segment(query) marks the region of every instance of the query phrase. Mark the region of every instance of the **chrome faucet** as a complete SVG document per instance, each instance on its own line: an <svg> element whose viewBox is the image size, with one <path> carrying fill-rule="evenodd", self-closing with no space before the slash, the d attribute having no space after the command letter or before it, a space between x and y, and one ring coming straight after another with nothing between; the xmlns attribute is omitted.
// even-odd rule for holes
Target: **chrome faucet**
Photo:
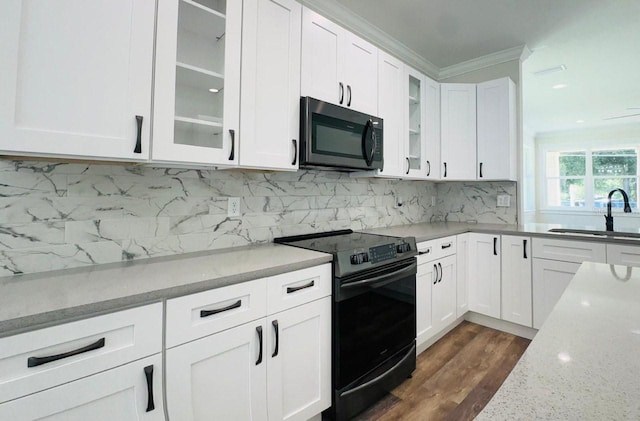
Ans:
<svg viewBox="0 0 640 421"><path fill-rule="evenodd" d="M622 194L624 202L624 213L631 213L632 211L629 203L629 199L627 194L624 190L620 189L614 189L608 194L607 211L607 215L605 216L606 224L606 231L613 231L613 219L611 205L611 200L612 196L615 192L619 192Z"/></svg>

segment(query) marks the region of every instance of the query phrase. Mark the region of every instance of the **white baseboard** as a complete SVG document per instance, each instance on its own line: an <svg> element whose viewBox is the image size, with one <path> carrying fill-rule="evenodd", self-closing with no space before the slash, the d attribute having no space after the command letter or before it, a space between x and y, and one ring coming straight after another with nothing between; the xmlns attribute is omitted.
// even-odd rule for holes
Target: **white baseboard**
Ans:
<svg viewBox="0 0 640 421"><path fill-rule="evenodd" d="M521 337L528 339L533 339L538 331L539 330L497 319L477 313L468 311L463 317L467 321L515 335Z"/></svg>

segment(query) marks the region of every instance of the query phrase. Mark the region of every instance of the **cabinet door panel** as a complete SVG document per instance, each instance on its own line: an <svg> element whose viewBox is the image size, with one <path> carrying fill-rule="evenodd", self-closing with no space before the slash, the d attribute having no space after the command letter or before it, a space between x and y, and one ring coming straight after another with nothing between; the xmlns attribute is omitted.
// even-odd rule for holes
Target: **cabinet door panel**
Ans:
<svg viewBox="0 0 640 421"><path fill-rule="evenodd" d="M469 310L483 314L492 317L497 318L501 318L501 312L500 237L499 235L469 233Z"/></svg>
<svg viewBox="0 0 640 421"><path fill-rule="evenodd" d="M383 146L384 168L379 174L386 176L404 176L407 165L405 157L405 144L407 140L404 121L405 117L403 112L405 102L403 77L404 71L403 63L384 52L380 52L378 67L379 77L378 116L383 119L383 136L384 142Z"/></svg>
<svg viewBox="0 0 640 421"><path fill-rule="evenodd" d="M378 113L377 104L378 106L378 51L376 47L347 31L344 31L345 37L344 49L338 57L343 61L344 75L343 79L346 85L345 101L343 105L347 105L350 108L368 114L376 116Z"/></svg>
<svg viewBox="0 0 640 421"><path fill-rule="evenodd" d="M162 162L182 162L213 165L235 166L238 162L240 99L240 62L241 56L242 2L234 1L215 3L225 5L217 10L197 3L177 0L158 0L154 102L154 136L151 160Z"/></svg>
<svg viewBox="0 0 640 421"><path fill-rule="evenodd" d="M441 132L441 120L440 111L441 103L440 84L428 78L425 78L424 111L424 125L421 131L424 133L425 145L424 153L422 157L425 167L425 178L432 180L439 180L441 173Z"/></svg>
<svg viewBox="0 0 640 421"><path fill-rule="evenodd" d="M439 332L456 319L456 256L449 256L434 262L438 267L440 274L436 283L433 287L432 294L432 307L434 328L435 332Z"/></svg>
<svg viewBox="0 0 640 421"><path fill-rule="evenodd" d="M4 81L0 102L0 151L41 155L62 155L141 160L149 157L149 136L151 101L151 86L154 25L154 2L143 0L93 1L89 7L80 1L68 0L52 2L42 1L6 0L0 7L4 21L0 28L0 80ZM137 116L142 116L141 153L134 153L137 139Z"/></svg>
<svg viewBox="0 0 640 421"><path fill-rule="evenodd" d="M562 262L535 258L533 261L533 327L539 330L579 268L579 263Z"/></svg>
<svg viewBox="0 0 640 421"><path fill-rule="evenodd" d="M477 89L477 142L478 164L478 179L497 180L516 180L516 110L515 85L508 77L478 84ZM480 165L482 165L482 170L480 173Z"/></svg>
<svg viewBox="0 0 640 421"><path fill-rule="evenodd" d="M243 8L242 83L241 105L242 109L240 156L240 165L261 168L294 170L298 167L296 153L298 149L300 101L300 63L301 17L302 6L294 0L245 0Z"/></svg>
<svg viewBox="0 0 640 421"><path fill-rule="evenodd" d="M266 326L263 318L232 329L191 342L168 350L166 360L167 408L170 419L183 421L210 420L214 414L217 419L230 420L266 420L266 373L267 357L265 345ZM263 334L262 349L262 362L256 364L260 355L260 342L257 327L262 329Z"/></svg>
<svg viewBox="0 0 640 421"><path fill-rule="evenodd" d="M432 288L436 279L435 265L431 262L418 265L416 280L416 327L417 332L416 336L418 345L428 340L434 333L432 314Z"/></svg>
<svg viewBox="0 0 640 421"><path fill-rule="evenodd" d="M162 391L162 361L161 354L153 356L93 375L88 377L5 403L0 405L0 420L27 421L45 419L51 421L84 421L88 420L103 421L123 420L132 421L160 421L165 419L164 415ZM151 377L154 408L148 406L150 402L145 371L146 367L152 367L153 373Z"/></svg>
<svg viewBox="0 0 640 421"><path fill-rule="evenodd" d="M615 244L606 244L607 259L607 263L616 265L635 266L640 266L640 247L634 246Z"/></svg>
<svg viewBox="0 0 640 421"><path fill-rule="evenodd" d="M510 236L502 235L502 319L529 327L532 327L532 294L531 241L530 237Z"/></svg>
<svg viewBox="0 0 640 421"><path fill-rule="evenodd" d="M267 320L267 343L266 354L268 362L268 397L269 419L278 420L309 419L330 406L331 402L331 364L330 359L331 349L331 298L327 297L271 316ZM277 322L278 336L273 322ZM276 337L278 353L274 356L276 348Z"/></svg>
<svg viewBox="0 0 640 421"><path fill-rule="evenodd" d="M442 180L476 180L476 84L441 84L441 142Z"/></svg>
<svg viewBox="0 0 640 421"><path fill-rule="evenodd" d="M339 85L341 74L338 58L343 30L337 25L309 9L303 8L302 42L301 85L301 95L311 97L336 104L341 104L340 99L342 93L343 104L346 93L344 84L341 92Z"/></svg>

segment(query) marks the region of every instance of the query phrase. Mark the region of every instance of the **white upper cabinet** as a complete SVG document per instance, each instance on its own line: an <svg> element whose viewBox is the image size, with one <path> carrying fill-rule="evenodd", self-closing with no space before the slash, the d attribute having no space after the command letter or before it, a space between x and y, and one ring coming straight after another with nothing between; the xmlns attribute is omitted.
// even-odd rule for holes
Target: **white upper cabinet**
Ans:
<svg viewBox="0 0 640 421"><path fill-rule="evenodd" d="M476 84L445 83L440 85L441 89L441 180L471 180L476 179Z"/></svg>
<svg viewBox="0 0 640 421"><path fill-rule="evenodd" d="M516 180L517 157L516 98L515 84L508 77L477 84L477 147L478 161L477 176L479 180Z"/></svg>
<svg viewBox="0 0 640 421"><path fill-rule="evenodd" d="M134 160L148 160L149 149L155 2L144 0L93 1L87 5L74 1L43 1L3 0L0 5L2 20L0 27L0 80L4 81L0 95L0 153Z"/></svg>
<svg viewBox="0 0 640 421"><path fill-rule="evenodd" d="M377 115L378 93L378 49L372 45L311 10L303 7L302 40L301 88L301 94L373 115Z"/></svg>
<svg viewBox="0 0 640 421"><path fill-rule="evenodd" d="M204 0L158 0L154 105L154 120L152 160L158 162L178 162L230 166L238 164L240 77L242 1Z"/></svg>
<svg viewBox="0 0 640 421"><path fill-rule="evenodd" d="M424 121L421 129L423 140L421 144L424 145L421 156L424 167L421 167L420 176L432 180L439 180L441 173L441 135L440 131L441 123L441 119L440 115L441 109L441 96L439 83L424 76L424 83L425 87L423 104L424 110Z"/></svg>
<svg viewBox="0 0 640 421"><path fill-rule="evenodd" d="M244 0L242 47L242 76L239 162L241 167L293 170L298 168L300 93L300 63L301 21L302 6L294 0Z"/></svg>
<svg viewBox="0 0 640 421"><path fill-rule="evenodd" d="M399 177L405 174L407 163L405 159L405 131L404 112L405 108L404 83L404 64L397 59L383 52L379 52L379 65L378 72L379 76L378 95L378 116L383 119L383 148L384 168L379 172L379 176L390 177Z"/></svg>

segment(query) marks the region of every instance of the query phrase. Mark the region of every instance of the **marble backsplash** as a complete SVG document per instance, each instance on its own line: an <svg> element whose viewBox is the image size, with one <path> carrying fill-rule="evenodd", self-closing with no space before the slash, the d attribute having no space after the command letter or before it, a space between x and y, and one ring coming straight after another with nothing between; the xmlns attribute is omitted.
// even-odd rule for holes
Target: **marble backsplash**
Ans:
<svg viewBox="0 0 640 421"><path fill-rule="evenodd" d="M346 173L323 171L276 172L161 169L141 166L0 160L0 276L44 271L260 243L271 242L274 237L349 228L355 230L440 220L515 223L515 183L444 183L375 179L353 179ZM227 197L241 197L241 217L227 217ZM512 207L506 210L495 207L497 193L512 194ZM432 198L436 198L436 205L432 207ZM403 206L396 206L399 198Z"/></svg>

